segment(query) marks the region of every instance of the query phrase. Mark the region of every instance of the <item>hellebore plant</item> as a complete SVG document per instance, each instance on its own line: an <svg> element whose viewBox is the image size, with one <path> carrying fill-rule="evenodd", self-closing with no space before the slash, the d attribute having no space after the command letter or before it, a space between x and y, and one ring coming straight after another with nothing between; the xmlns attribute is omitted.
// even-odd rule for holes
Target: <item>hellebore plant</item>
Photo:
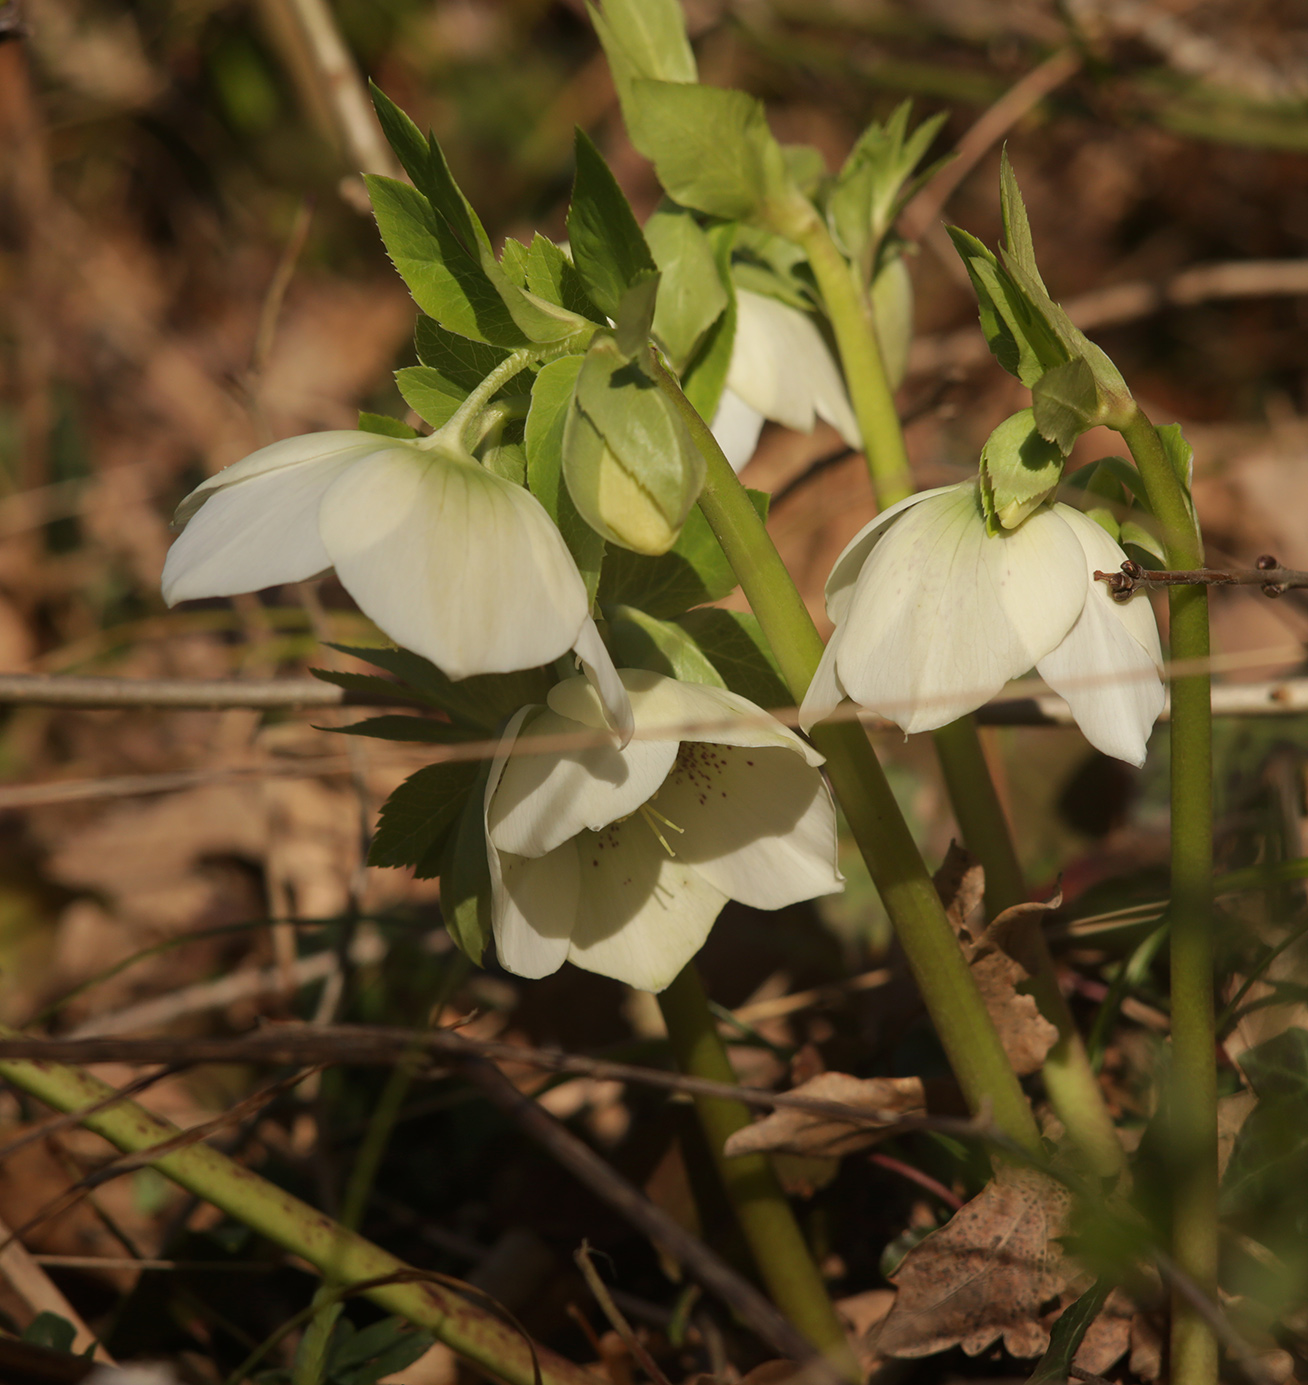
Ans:
<svg viewBox="0 0 1308 1385"><path fill-rule="evenodd" d="M890 719L908 733L936 729L977 708L1031 667L1067 701L1084 735L1101 752L1140 766L1153 725L1163 706L1162 657L1155 619L1147 600L1116 601L1092 573L1116 570L1127 555L1095 521L1068 505L1043 501L1013 527L989 533L977 480L920 493L887 509L860 532L839 557L825 587L828 615L837 625L800 710L805 729L827 717L846 697Z"/></svg>
<svg viewBox="0 0 1308 1385"><path fill-rule="evenodd" d="M636 737L621 750L594 734L604 728L600 700L584 678L555 684L544 707L523 708L508 724L487 783L485 807L494 935L500 962L518 975L539 977L556 971L565 961L650 992L664 989L699 950L727 899L769 910L840 890L834 805L818 768L823 757L755 705L724 689L687 683L642 670L620 670L633 709ZM559 750L513 754L519 738L559 737Z"/></svg>

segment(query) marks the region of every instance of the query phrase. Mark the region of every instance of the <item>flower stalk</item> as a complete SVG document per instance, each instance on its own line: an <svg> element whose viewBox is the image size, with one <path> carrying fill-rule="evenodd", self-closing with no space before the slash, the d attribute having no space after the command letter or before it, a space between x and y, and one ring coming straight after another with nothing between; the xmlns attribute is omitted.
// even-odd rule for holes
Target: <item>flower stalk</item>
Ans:
<svg viewBox="0 0 1308 1385"><path fill-rule="evenodd" d="M1041 1152L1040 1138L1028 1104L970 974L925 865L862 727L851 723L816 727L811 738L827 758L827 770L854 836L893 923L925 1003L967 1101L974 1112L988 1111L996 1130L1035 1155ZM659 382L677 405L705 459L708 477L698 502L731 564L770 643L792 695L800 702L822 655L822 640L769 535L712 434L670 375L660 369Z"/></svg>
<svg viewBox="0 0 1308 1385"><path fill-rule="evenodd" d="M753 1122L750 1110L741 1102L696 1096L696 1110L722 1182L769 1293L775 1304L844 1379L857 1382L861 1376L819 1271L769 1159L764 1153L727 1158L723 1150L729 1136ZM731 1084L736 1080L698 972L692 961L658 997L678 1067L683 1073Z"/></svg>
<svg viewBox="0 0 1308 1385"><path fill-rule="evenodd" d="M1172 679L1171 752L1171 848L1170 935L1172 1042L1171 1136L1173 1143L1173 1256L1177 1269L1212 1301L1216 1298L1218 1247L1218 1187L1212 890L1212 739L1207 586L1198 585L1169 588L1171 660L1195 671ZM1160 526L1168 567L1194 571L1202 566L1202 545L1188 507L1184 487L1148 417L1138 407L1117 427L1133 455ZM1210 1324L1183 1294L1173 1293L1170 1362L1173 1379L1192 1385L1208 1385L1218 1379L1218 1345Z"/></svg>
<svg viewBox="0 0 1308 1385"><path fill-rule="evenodd" d="M115 1090L84 1070L51 1062L8 1060L0 1062L0 1076L60 1113L88 1112L80 1122L124 1152L144 1154L157 1145L168 1149L147 1162L178 1184L305 1261L340 1285L369 1284L363 1293L381 1307L430 1332L469 1362L511 1385L593 1385L591 1374L544 1347L531 1345L514 1327L441 1285L430 1281L415 1282L418 1274L395 1257L202 1142L175 1147L180 1131L126 1099L89 1110L114 1098ZM21 1037L13 1030L0 1028L3 1038Z"/></svg>

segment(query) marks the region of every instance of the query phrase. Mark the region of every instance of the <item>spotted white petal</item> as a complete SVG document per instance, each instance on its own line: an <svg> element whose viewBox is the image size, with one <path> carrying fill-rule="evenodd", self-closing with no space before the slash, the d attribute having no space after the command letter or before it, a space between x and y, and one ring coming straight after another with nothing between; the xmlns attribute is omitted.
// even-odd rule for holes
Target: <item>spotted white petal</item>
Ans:
<svg viewBox="0 0 1308 1385"><path fill-rule="evenodd" d="M659 991L668 985L702 946L727 897L694 868L668 852L658 838L661 832L671 846L673 836L657 820L640 813L599 833L585 833L575 841L581 893L567 958L576 965L646 991Z"/></svg>
<svg viewBox="0 0 1308 1385"><path fill-rule="evenodd" d="M853 589L864 564L874 547L884 536L887 525L905 511L928 498L972 486L970 481L957 485L930 489L911 496L888 507L859 531L837 558L825 587L826 608L829 618L838 625L844 618L853 594Z"/></svg>
<svg viewBox="0 0 1308 1385"><path fill-rule="evenodd" d="M299 437L263 450L213 477L184 501L177 513L187 525L168 551L162 577L163 598L170 607L183 600L231 595L307 579L331 567L331 560L319 535L319 510L324 495L344 473L376 446L376 439L363 451L356 444L322 454L288 446L311 441ZM355 433L312 436L358 438Z"/></svg>
<svg viewBox="0 0 1308 1385"><path fill-rule="evenodd" d="M835 865L837 850L835 809L819 770L788 748L689 743L682 746L675 765L652 806L668 821L665 838L678 860L689 864L725 895L758 908L772 909L842 889L843 880Z"/></svg>
<svg viewBox="0 0 1308 1385"><path fill-rule="evenodd" d="M849 446L861 446L858 428L839 370L820 332L808 316L778 300L737 288L737 323L726 383L728 389L766 417L801 432L812 432L816 416L832 424Z"/></svg>
<svg viewBox="0 0 1308 1385"><path fill-rule="evenodd" d="M987 534L973 488L955 489L920 502L901 515L868 556L854 589L837 648L836 666L840 681L855 701L892 719L907 732L925 731L946 724L990 699L1008 679L1028 670L1059 644L1082 611L1088 581L1082 548L1071 528L1053 511L1040 511L1015 530L996 537Z"/></svg>
<svg viewBox="0 0 1308 1385"><path fill-rule="evenodd" d="M439 451L399 443L357 462L325 493L318 516L323 544L341 581L366 615L399 644L431 660L451 678L514 670L549 662L572 647L589 610L584 585L559 532L537 500L525 490L479 466Z"/></svg>
<svg viewBox="0 0 1308 1385"><path fill-rule="evenodd" d="M634 721L630 701L593 618L586 617L574 646L574 651L583 668L585 676L599 698L609 728L617 734L620 746L627 746L634 732Z"/></svg>
<svg viewBox="0 0 1308 1385"><path fill-rule="evenodd" d="M1064 640L1036 666L1041 677L1066 700L1085 737L1103 753L1139 766L1145 762L1147 741L1166 698L1160 674L1162 659L1156 623L1147 598L1136 596L1126 603L1114 602L1105 584L1091 580L1082 612ZM1081 513L1060 505L1055 508L1082 543L1089 570L1116 571L1126 556L1098 524Z"/></svg>
<svg viewBox="0 0 1308 1385"><path fill-rule="evenodd" d="M729 388L724 389L710 425L712 433L734 471L739 472L752 457L756 450L764 422L764 415Z"/></svg>
<svg viewBox="0 0 1308 1385"><path fill-rule="evenodd" d="M488 811L488 830L494 847L525 857L540 857L586 828L597 830L633 812L656 792L676 760L677 742L635 738L624 750L595 735L595 729L551 710L541 711L531 722L530 740L559 737L564 748L533 753L515 753L504 768Z"/></svg>

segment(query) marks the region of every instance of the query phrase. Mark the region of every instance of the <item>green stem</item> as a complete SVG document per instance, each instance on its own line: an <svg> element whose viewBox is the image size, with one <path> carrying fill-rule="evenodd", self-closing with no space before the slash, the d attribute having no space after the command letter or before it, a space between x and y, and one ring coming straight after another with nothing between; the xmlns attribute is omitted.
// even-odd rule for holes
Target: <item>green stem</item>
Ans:
<svg viewBox="0 0 1308 1385"><path fill-rule="evenodd" d="M728 1158L723 1151L728 1137L753 1122L751 1111L741 1102L696 1096L695 1105L722 1182L770 1296L781 1311L846 1380L858 1381L861 1376L825 1285L768 1157L760 1153ZM678 1066L683 1073L734 1084L735 1076L698 973L692 961L658 997Z"/></svg>
<svg viewBox="0 0 1308 1385"><path fill-rule="evenodd" d="M928 872L864 731L855 723L816 727L812 740L827 758L827 771L857 843L884 902L953 1071L973 1112L987 1110L996 1129L1035 1155L1042 1149L1032 1113L969 971ZM823 652L822 640L758 514L706 424L669 375L660 369L659 382L675 403L706 461L706 482L698 502L734 570L767 637L792 696L801 701Z"/></svg>
<svg viewBox="0 0 1308 1385"><path fill-rule="evenodd" d="M1218 1248L1217 1110L1213 981L1214 961L1212 902L1212 758L1208 602L1206 586L1170 588L1170 657L1190 669L1171 681L1171 897L1170 916L1172 1049L1170 1112L1173 1142L1173 1257L1177 1267L1212 1300L1216 1301ZM1152 424L1139 408L1119 429L1136 461L1154 514L1160 523L1168 567L1193 570L1203 564L1202 544L1188 507L1185 491ZM1181 1294L1172 1295L1171 1378L1186 1385L1211 1385L1218 1375L1218 1344L1209 1324Z"/></svg>
<svg viewBox="0 0 1308 1385"><path fill-rule="evenodd" d="M532 351L524 348L514 352L492 370L468 396L443 426L428 437L420 440L420 445L427 447L447 445L460 452L468 450L468 434L481 411L503 385L524 369L534 358Z"/></svg>
<svg viewBox="0 0 1308 1385"><path fill-rule="evenodd" d="M1024 960L1031 968L1031 992L1042 1015L1057 1028L1058 1037L1042 1064L1042 1076L1051 1102L1070 1138L1096 1174L1104 1178L1118 1176L1125 1167L1124 1153L1087 1051L1058 982L1057 970L1039 921L1032 918L1023 933ZM948 791L965 845L982 863L985 872L987 917L991 919L1030 898L1004 810L987 765L974 717L966 716L935 731L933 736Z"/></svg>
<svg viewBox="0 0 1308 1385"><path fill-rule="evenodd" d="M857 273L840 252L822 220L812 213L789 231L806 252L834 332L864 447L869 472L878 501L883 508L912 494L914 488L904 440L877 335L870 300Z"/></svg>
<svg viewBox="0 0 1308 1385"><path fill-rule="evenodd" d="M346 1285L405 1273L409 1266L207 1145L197 1143L159 1155L149 1162L176 1183ZM543 1385L595 1385L591 1374L544 1347L532 1348L516 1329L444 1287L428 1282L382 1284L364 1291L371 1300L433 1334L472 1363L511 1385L530 1385L543 1377ZM48 1062L9 1060L0 1062L0 1076L59 1112L80 1112L114 1096L114 1089L81 1069ZM125 1152L142 1152L178 1138L179 1130L126 1100L85 1116L81 1123ZM5 1039L19 1037L12 1029L0 1028Z"/></svg>

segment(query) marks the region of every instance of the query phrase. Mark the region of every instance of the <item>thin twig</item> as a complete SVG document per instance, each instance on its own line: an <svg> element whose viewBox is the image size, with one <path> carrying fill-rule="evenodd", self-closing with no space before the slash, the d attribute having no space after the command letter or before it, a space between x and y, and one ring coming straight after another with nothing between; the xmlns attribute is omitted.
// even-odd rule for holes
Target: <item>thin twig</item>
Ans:
<svg viewBox="0 0 1308 1385"><path fill-rule="evenodd" d="M1278 597L1288 589L1308 587L1308 572L1282 567L1272 554L1265 554L1258 558L1253 569L1150 570L1131 560L1122 562L1120 571L1112 573L1095 570L1094 579L1108 585L1116 601L1127 601L1135 591L1180 586L1254 586L1261 586L1263 593L1270 597Z"/></svg>
<svg viewBox="0 0 1308 1385"><path fill-rule="evenodd" d="M460 1063L461 1071L583 1184L679 1261L687 1271L735 1312L763 1340L781 1355L804 1361L813 1360L814 1350L757 1289L617 1172L578 1137L530 1097L520 1092L496 1066L479 1058ZM832 1371L830 1381L838 1379Z"/></svg>
<svg viewBox="0 0 1308 1385"><path fill-rule="evenodd" d="M595 1267L591 1257L589 1243L585 1239L574 1254L574 1259L601 1310L633 1356L655 1385L670 1385L666 1377L620 1311Z"/></svg>

